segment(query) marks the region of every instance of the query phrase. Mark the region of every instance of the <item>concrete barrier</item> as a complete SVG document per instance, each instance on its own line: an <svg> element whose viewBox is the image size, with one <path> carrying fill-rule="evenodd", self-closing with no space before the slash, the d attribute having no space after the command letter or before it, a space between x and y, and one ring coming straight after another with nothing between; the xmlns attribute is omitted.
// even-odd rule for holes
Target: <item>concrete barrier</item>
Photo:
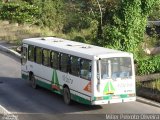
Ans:
<svg viewBox="0 0 160 120"><path fill-rule="evenodd" d="M11 54L15 56L20 59L21 58L21 54L20 54L17 52L4 46L0 45L0 51L6 52Z"/></svg>
<svg viewBox="0 0 160 120"><path fill-rule="evenodd" d="M0 104L0 116L1 114L0 119L3 120L18 120L18 116L15 115L7 110L2 106Z"/></svg>

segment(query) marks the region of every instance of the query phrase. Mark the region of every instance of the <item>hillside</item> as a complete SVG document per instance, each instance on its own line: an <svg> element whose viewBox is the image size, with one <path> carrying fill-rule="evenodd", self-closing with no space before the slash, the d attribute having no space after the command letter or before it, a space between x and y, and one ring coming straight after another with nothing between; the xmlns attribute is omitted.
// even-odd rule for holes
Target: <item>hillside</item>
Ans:
<svg viewBox="0 0 160 120"><path fill-rule="evenodd" d="M27 38L33 37L48 36L54 36L54 33L50 30L46 28L46 29L43 28L42 30L40 27L36 26L30 26L26 24L27 25L20 25L17 23L10 23L7 21L0 21L0 40L4 40L8 42L9 43L16 44L20 44L22 39Z"/></svg>

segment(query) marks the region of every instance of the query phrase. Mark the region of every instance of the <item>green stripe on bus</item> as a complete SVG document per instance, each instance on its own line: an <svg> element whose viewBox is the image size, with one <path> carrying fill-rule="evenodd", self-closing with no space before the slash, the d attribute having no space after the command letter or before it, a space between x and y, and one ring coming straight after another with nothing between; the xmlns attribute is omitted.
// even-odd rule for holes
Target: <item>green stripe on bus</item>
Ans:
<svg viewBox="0 0 160 120"><path fill-rule="evenodd" d="M106 95L108 96L103 96L103 99L101 100L107 100L116 99L111 97L113 97L113 95L112 95ZM122 94L117 96L119 96L119 99L124 98L128 98L128 94ZM97 97L94 97L95 102L97 99ZM98 98L99 98L99 97L98 96Z"/></svg>
<svg viewBox="0 0 160 120"><path fill-rule="evenodd" d="M71 94L71 99L77 101L77 102L89 105L91 105L91 101L88 100L74 94Z"/></svg>
<svg viewBox="0 0 160 120"><path fill-rule="evenodd" d="M112 99L111 95L107 95L109 96L105 96L104 95L103 100L108 100Z"/></svg>
<svg viewBox="0 0 160 120"><path fill-rule="evenodd" d="M52 89L52 85L50 84L48 84L37 79L36 81L37 85L38 85L49 90L50 90L55 93L60 94L62 93L59 91L57 91Z"/></svg>
<svg viewBox="0 0 160 120"><path fill-rule="evenodd" d="M128 98L128 94L121 94L120 97L123 98Z"/></svg>
<svg viewBox="0 0 160 120"><path fill-rule="evenodd" d="M51 84L48 84L37 79L36 80L37 85L38 85L47 89L50 90L52 89Z"/></svg>

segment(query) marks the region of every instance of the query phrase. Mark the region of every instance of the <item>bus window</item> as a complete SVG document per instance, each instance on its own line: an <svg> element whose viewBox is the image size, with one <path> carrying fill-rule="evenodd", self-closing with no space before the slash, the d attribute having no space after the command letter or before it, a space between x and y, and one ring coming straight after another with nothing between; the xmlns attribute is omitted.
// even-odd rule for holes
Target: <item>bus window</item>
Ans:
<svg viewBox="0 0 160 120"><path fill-rule="evenodd" d="M46 66L50 66L50 51L45 49L43 50L42 63L42 64Z"/></svg>
<svg viewBox="0 0 160 120"><path fill-rule="evenodd" d="M28 57L29 61L34 61L34 46L30 45L28 51Z"/></svg>
<svg viewBox="0 0 160 120"><path fill-rule="evenodd" d="M67 67L67 72L70 73L71 73L71 58L72 57L68 56Z"/></svg>
<svg viewBox="0 0 160 120"><path fill-rule="evenodd" d="M80 65L80 77L88 80L91 80L91 61L90 60L82 59L81 58Z"/></svg>
<svg viewBox="0 0 160 120"><path fill-rule="evenodd" d="M71 59L71 74L77 76L79 76L79 69L80 71L79 64L80 66L79 62L79 58L74 56L72 56Z"/></svg>
<svg viewBox="0 0 160 120"><path fill-rule="evenodd" d="M108 63L108 59L102 59L101 62L101 78L104 79L110 78L109 77L109 72L108 68L109 70Z"/></svg>
<svg viewBox="0 0 160 120"><path fill-rule="evenodd" d="M22 47L22 62L21 62L23 66L27 61L27 48L26 47Z"/></svg>
<svg viewBox="0 0 160 120"><path fill-rule="evenodd" d="M132 76L132 73L131 60L128 56L128 58L126 57L114 57L112 58L103 58L101 61L101 76L102 74L101 78L104 79L113 78L111 79L122 78L126 78L127 76L127 78Z"/></svg>
<svg viewBox="0 0 160 120"><path fill-rule="evenodd" d="M41 48L37 47L35 49L36 58L35 62L39 64L43 63L42 62L42 52Z"/></svg>
<svg viewBox="0 0 160 120"><path fill-rule="evenodd" d="M53 67L55 69L59 69L59 53L54 51L52 51L51 54L51 67Z"/></svg>
<svg viewBox="0 0 160 120"><path fill-rule="evenodd" d="M69 60L70 62L69 57L67 54L61 54L61 61L60 59L61 63L60 61L61 71L64 72L69 72L67 68L70 66L68 66L69 64Z"/></svg>

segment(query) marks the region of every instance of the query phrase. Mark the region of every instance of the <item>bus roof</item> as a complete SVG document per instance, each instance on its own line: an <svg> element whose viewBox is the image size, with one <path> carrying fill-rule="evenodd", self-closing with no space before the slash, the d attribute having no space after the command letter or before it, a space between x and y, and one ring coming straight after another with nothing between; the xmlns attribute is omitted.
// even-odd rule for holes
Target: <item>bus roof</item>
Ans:
<svg viewBox="0 0 160 120"><path fill-rule="evenodd" d="M107 55L107 56L111 54L114 55L112 54L121 55L119 56L124 55L129 56L133 54L125 52L124 52L116 50L105 48L93 45L77 42L63 39L54 37L41 37L37 38L31 38L25 39L24 38L23 43L32 45L40 47L57 51L64 53L86 58L91 59L95 56L98 56L96 57Z"/></svg>

